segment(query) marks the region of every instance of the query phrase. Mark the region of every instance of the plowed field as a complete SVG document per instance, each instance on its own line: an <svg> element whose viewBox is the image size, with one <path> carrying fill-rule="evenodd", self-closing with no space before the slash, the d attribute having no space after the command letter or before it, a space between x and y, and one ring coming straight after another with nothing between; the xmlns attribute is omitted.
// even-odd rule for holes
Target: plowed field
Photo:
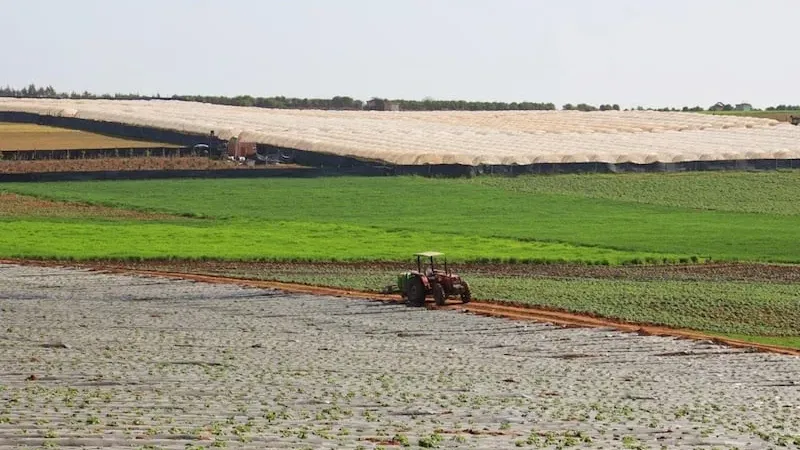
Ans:
<svg viewBox="0 0 800 450"><path fill-rule="evenodd" d="M116 138L82 131L30 124L6 123L0 122L0 151L7 150L57 150L80 149L131 148L172 147L174 145Z"/></svg>
<svg viewBox="0 0 800 450"><path fill-rule="evenodd" d="M152 170L202 170L225 169L245 169L250 167L222 160L214 160L204 157L143 157L139 158L118 158L55 160L11 161L0 161L0 174L7 173L35 173L68 172L117 171Z"/></svg>

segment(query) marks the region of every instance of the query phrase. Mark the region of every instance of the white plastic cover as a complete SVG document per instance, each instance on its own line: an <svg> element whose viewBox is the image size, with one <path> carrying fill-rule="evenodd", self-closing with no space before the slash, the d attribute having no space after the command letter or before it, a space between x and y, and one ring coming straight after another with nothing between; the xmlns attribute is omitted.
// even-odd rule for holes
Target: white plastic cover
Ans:
<svg viewBox="0 0 800 450"><path fill-rule="evenodd" d="M0 102L0 111L15 111L57 116L67 116L203 134L213 131L223 139L239 137L243 140L282 147L383 161L394 164L517 164L574 162L635 163L702 161L725 159L800 159L800 128L773 120L736 116L715 116L693 113L642 111L581 112L577 111L421 112L284 110L238 107L166 100L141 101L22 99L2 98Z"/></svg>

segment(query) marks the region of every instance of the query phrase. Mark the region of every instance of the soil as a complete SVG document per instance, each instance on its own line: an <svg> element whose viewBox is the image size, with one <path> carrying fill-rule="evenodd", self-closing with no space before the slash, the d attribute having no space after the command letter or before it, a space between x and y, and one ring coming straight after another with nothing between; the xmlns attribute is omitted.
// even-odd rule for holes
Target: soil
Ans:
<svg viewBox="0 0 800 450"><path fill-rule="evenodd" d="M658 280L711 281L779 282L794 283L800 282L800 265L788 265L731 262L675 265L601 266L570 264L455 264L451 267L460 273L472 275L482 275L496 277L521 277L621 279L628 280L654 281ZM151 261L143 263L126 263L126 267L181 272L222 274L235 272L249 277L277 272L321 272L326 273L372 271L400 272L409 269L409 263L391 262L326 263L279 263L257 262L193 261L167 261L161 262Z"/></svg>
<svg viewBox="0 0 800 450"><path fill-rule="evenodd" d="M226 169L255 169L272 168L278 166L257 166L253 167L237 164L230 161L210 159L206 157L139 157L137 158L112 158L57 160L7 161L0 161L0 174L25 173L76 172L111 171L160 170L203 170ZM281 164L280 168L290 167Z"/></svg>
<svg viewBox="0 0 800 450"><path fill-rule="evenodd" d="M176 219L179 217L166 214L149 213L122 209L88 205L79 203L61 202L50 201L28 196L23 196L11 193L0 193L0 217L31 217L64 218L92 218L107 219L154 220Z"/></svg>
<svg viewBox="0 0 800 450"><path fill-rule="evenodd" d="M800 448L798 421L800 358L729 348L708 341L684 340L592 328L565 328L546 323L510 321L449 310L416 309L393 302L360 301L276 290L133 274L92 273L85 270L0 264L0 362L0 448L217 448L364 448L408 442L414 448L431 445L441 448L558 448L591 446L598 448L763 448L767 445Z"/></svg>
<svg viewBox="0 0 800 450"><path fill-rule="evenodd" d="M81 131L68 129L30 124L8 123L0 123L0 151L7 150L57 150L80 149L131 148L174 147L174 145L144 141L130 140Z"/></svg>

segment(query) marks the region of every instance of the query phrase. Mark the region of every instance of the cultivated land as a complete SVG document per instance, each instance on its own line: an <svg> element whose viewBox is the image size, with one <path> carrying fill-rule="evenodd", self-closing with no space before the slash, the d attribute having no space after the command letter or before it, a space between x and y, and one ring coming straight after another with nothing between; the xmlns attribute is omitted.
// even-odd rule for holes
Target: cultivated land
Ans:
<svg viewBox="0 0 800 450"><path fill-rule="evenodd" d="M800 267L757 264L723 264L640 266L526 265L469 264L457 266L457 270L468 279L474 296L484 302L520 305L546 311L579 313L594 317L602 317L635 324L664 325L675 328L700 330L721 337L800 349L800 311L797 307L797 293L800 288ZM279 281L311 286L323 286L376 293L382 292L388 282L411 266L400 263L274 263L252 262L173 261L119 262L89 262L89 267L214 275L239 279Z"/></svg>
<svg viewBox="0 0 800 450"><path fill-rule="evenodd" d="M409 177L374 178L344 177L308 179L210 180L179 180L0 184L0 189L49 199L95 203L110 206L203 218L190 224L147 225L127 222L101 223L94 221L27 221L24 216L6 220L8 226L21 227L13 248L0 246L0 254L8 256L66 256L48 252L47 243L31 236L36 233L61 235L60 246L78 258L151 256L331 260L405 260L421 247L439 247L456 260L574 261L607 264L626 262L656 262L701 259L800 263L800 232L796 199L800 193L800 171L760 173L665 174L621 175L614 177L577 176L494 178L446 180ZM146 249L136 246L136 238L152 242ZM89 235L99 238L92 246L83 245Z"/></svg>
<svg viewBox="0 0 800 450"><path fill-rule="evenodd" d="M116 138L97 134L74 130L30 124L10 123L0 122L0 151L9 150L60 150L77 149L86 150L91 149L130 148L173 147L173 145Z"/></svg>
<svg viewBox="0 0 800 450"><path fill-rule="evenodd" d="M472 283L476 297L605 316L628 321L691 328L717 334L800 348L797 300L800 284L797 266L769 265L765 262L791 263L800 260L797 198L800 193L800 171L758 173L629 174L610 176L585 175L447 180L409 177L228 180L191 180L2 184L0 189L38 197L5 196L16 200L0 202L0 218L5 238L0 243L0 257L83 260L114 259L140 267L239 276L377 291L392 282L397 272L409 267L410 254L423 249L443 250L458 263L472 262L462 270ZM89 203L95 205L77 214L68 211L88 207L49 202L43 199ZM650 268L614 265L650 263ZM740 260L741 264L717 263L726 260ZM38 207L18 206L30 201Z"/></svg>
<svg viewBox="0 0 800 450"><path fill-rule="evenodd" d="M0 111L21 112L119 123L207 135L213 129L223 140L235 136L243 140L285 148L382 161L389 164L414 165L431 164L494 165L583 162L612 163L666 163L727 160L800 159L800 128L773 120L749 117L649 111L491 111L473 112L457 111L411 112L287 110L217 105L169 100L130 101L110 100L0 99Z"/></svg>
<svg viewBox="0 0 800 450"><path fill-rule="evenodd" d="M0 352L0 448L46 447L167 448L395 448L406 443L414 447L467 448L560 448L591 445L596 448L800 448L799 395L795 382L800 374L800 358L731 349L702 342L491 319L450 311L429 311L397 305L151 278L91 274L73 270L0 265L0 309L3 315Z"/></svg>

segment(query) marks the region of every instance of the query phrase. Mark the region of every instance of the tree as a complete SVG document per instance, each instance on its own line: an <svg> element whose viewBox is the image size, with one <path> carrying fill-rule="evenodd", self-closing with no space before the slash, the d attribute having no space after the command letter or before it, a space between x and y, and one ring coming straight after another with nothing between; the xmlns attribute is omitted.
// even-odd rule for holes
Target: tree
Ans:
<svg viewBox="0 0 800 450"><path fill-rule="evenodd" d="M336 96L331 99L330 103L330 107L334 109L355 109L355 102L353 98L345 96Z"/></svg>

